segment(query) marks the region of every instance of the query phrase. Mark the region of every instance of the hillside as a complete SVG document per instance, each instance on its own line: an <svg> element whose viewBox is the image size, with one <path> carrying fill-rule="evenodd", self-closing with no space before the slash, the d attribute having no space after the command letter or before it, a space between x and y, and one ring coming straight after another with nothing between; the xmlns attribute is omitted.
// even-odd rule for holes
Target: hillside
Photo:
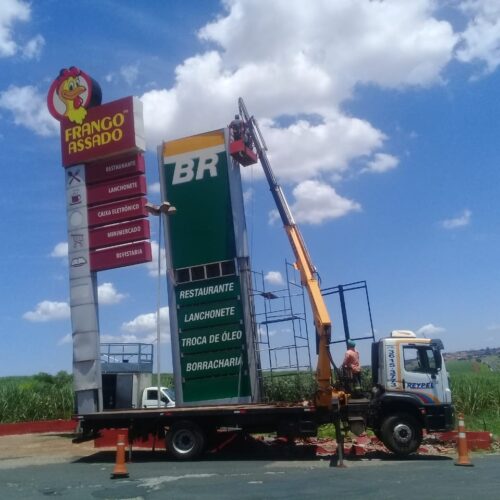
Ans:
<svg viewBox="0 0 500 500"><path fill-rule="evenodd" d="M444 358L450 371L462 372L473 371L477 372L486 371L500 371L500 348L490 348L488 347L484 349L461 351L450 353L445 353Z"/></svg>

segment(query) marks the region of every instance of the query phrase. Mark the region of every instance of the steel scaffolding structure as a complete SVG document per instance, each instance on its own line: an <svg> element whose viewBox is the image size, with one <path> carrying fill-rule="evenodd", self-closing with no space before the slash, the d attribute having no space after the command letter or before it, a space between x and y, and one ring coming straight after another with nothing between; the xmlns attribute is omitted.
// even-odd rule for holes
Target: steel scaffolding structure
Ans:
<svg viewBox="0 0 500 500"><path fill-rule="evenodd" d="M260 354L261 367L260 368L262 377L266 371L271 378L275 376L303 372L311 372L311 357L308 332L304 290L301 284L299 275L292 264L286 261L286 278L283 288L275 290L269 290L266 286L266 280L263 272L253 272L253 288L252 293L255 304L255 314L254 318L257 335L256 342L256 348Z"/></svg>

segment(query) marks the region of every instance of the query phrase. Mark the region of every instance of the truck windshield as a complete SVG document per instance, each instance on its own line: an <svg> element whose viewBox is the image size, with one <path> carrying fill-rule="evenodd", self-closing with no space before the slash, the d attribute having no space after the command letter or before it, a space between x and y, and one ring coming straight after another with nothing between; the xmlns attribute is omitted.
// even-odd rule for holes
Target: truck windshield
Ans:
<svg viewBox="0 0 500 500"><path fill-rule="evenodd" d="M404 360L404 369L409 372L430 373L436 373L438 369L433 348L429 346L404 346L403 352Z"/></svg>
<svg viewBox="0 0 500 500"><path fill-rule="evenodd" d="M171 388L164 388L163 391L164 392L167 394L171 401L175 401L175 395Z"/></svg>

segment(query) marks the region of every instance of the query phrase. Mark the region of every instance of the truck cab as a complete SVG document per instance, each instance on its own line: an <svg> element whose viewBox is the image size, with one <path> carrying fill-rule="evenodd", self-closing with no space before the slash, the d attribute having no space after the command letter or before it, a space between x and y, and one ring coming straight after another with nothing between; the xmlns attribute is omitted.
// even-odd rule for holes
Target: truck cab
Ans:
<svg viewBox="0 0 500 500"><path fill-rule="evenodd" d="M422 430L433 431L445 431L453 428L454 416L447 370L442 356L443 344L439 339L418 338L412 331L396 330L390 336L372 344L372 370L373 384L371 421L369 425L391 450L399 454L411 453L417 449L422 439Z"/></svg>
<svg viewBox="0 0 500 500"><path fill-rule="evenodd" d="M158 387L154 386L155 387L148 387L144 389L142 399L142 408L158 408ZM160 387L160 407L163 408L167 407L170 408L176 406L175 401L175 396L172 390L166 387Z"/></svg>

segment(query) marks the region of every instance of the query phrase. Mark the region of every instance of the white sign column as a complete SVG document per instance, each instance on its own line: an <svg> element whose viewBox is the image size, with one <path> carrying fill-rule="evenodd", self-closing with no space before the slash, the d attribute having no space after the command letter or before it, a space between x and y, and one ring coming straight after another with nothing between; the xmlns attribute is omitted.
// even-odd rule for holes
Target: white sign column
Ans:
<svg viewBox="0 0 500 500"><path fill-rule="evenodd" d="M76 165L65 169L65 177L67 207L69 276L70 280L70 299L73 345L73 364L74 386L76 397L76 411L80 414L96 412L102 410L102 383L100 361L100 348L96 273L90 272L89 239L87 205L87 194L84 165Z"/></svg>

